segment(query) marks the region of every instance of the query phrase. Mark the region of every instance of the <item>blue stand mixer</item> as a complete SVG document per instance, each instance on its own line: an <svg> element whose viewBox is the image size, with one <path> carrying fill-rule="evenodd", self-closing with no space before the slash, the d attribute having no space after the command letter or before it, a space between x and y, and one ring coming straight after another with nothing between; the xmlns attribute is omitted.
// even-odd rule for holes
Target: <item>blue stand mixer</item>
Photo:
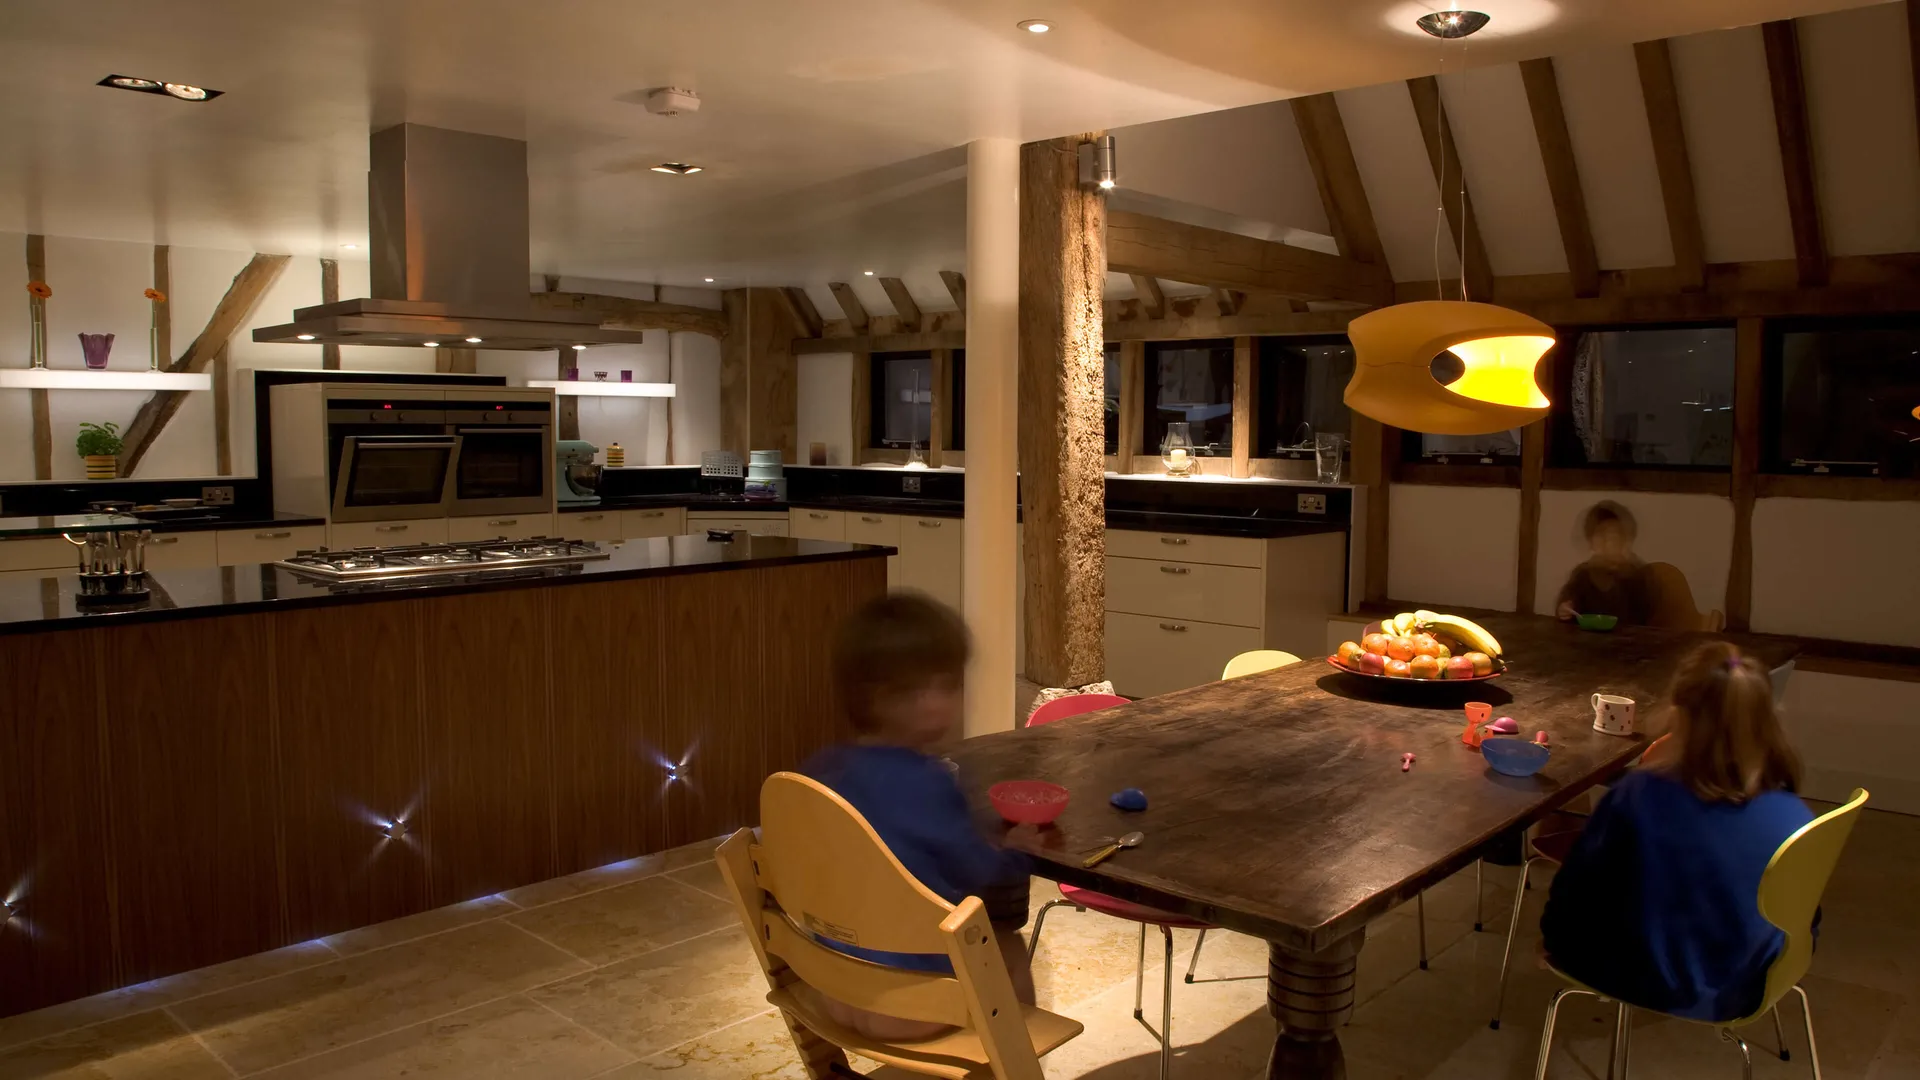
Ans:
<svg viewBox="0 0 1920 1080"><path fill-rule="evenodd" d="M597 491L603 468L594 461L599 449L596 445L582 440L558 440L556 444L554 457L556 473L555 491L557 504L563 506L591 505L600 501Z"/></svg>

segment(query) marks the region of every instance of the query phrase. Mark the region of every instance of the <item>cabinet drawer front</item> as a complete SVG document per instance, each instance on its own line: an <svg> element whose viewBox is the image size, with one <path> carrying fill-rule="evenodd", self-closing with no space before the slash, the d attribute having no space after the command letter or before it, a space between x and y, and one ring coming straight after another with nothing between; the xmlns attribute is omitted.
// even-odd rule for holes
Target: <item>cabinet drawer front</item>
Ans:
<svg viewBox="0 0 1920 1080"><path fill-rule="evenodd" d="M1106 610L1116 612L1194 620L1256 628L1263 624L1262 571L1247 567L1112 557L1106 560L1107 575Z"/></svg>
<svg viewBox="0 0 1920 1080"><path fill-rule="evenodd" d="M146 569L155 570L212 567L217 565L216 534L210 531L181 533L155 533L148 541L145 554Z"/></svg>
<svg viewBox="0 0 1920 1080"><path fill-rule="evenodd" d="M553 515L544 513L510 514L447 518L448 535L451 542L467 542L500 539L514 540L552 536L554 527Z"/></svg>
<svg viewBox="0 0 1920 1080"><path fill-rule="evenodd" d="M783 536L788 535L788 518L784 515L755 515L749 514L733 515L692 513L687 515L688 531L698 534L708 529L722 529L745 532L756 535Z"/></svg>
<svg viewBox="0 0 1920 1080"><path fill-rule="evenodd" d="M1173 619L1110 612L1105 618L1107 672L1118 693L1135 697L1149 697L1218 680L1227 662L1240 653L1262 647L1259 630L1198 621Z"/></svg>
<svg viewBox="0 0 1920 1080"><path fill-rule="evenodd" d="M620 512L612 510L593 510L555 514L557 534L568 539L598 541L615 541L623 539Z"/></svg>
<svg viewBox="0 0 1920 1080"><path fill-rule="evenodd" d="M337 549L345 548L448 543L448 520L442 517L389 522L334 523L329 527L330 546Z"/></svg>
<svg viewBox="0 0 1920 1080"><path fill-rule="evenodd" d="M682 507L626 510L620 513L621 538L634 539L684 535L689 532L686 510Z"/></svg>
<svg viewBox="0 0 1920 1080"><path fill-rule="evenodd" d="M62 572L76 572L78 565L77 548L58 536L0 541L0 572L39 570L54 570Z"/></svg>
<svg viewBox="0 0 1920 1080"><path fill-rule="evenodd" d="M847 542L884 546L899 546L901 538L901 518L891 515L850 512L845 515L845 538Z"/></svg>
<svg viewBox="0 0 1920 1080"><path fill-rule="evenodd" d="M1253 538L1120 530L1108 530L1106 534L1107 555L1145 559L1160 559L1259 568L1264 565L1265 541Z"/></svg>
<svg viewBox="0 0 1920 1080"><path fill-rule="evenodd" d="M326 544L326 526L269 527L224 531L215 534L216 555L219 565L226 566L270 563L287 558L303 550L313 550Z"/></svg>
<svg viewBox="0 0 1920 1080"><path fill-rule="evenodd" d="M790 510L789 519L790 535L797 538L838 541L846 539L846 517L845 512L797 507Z"/></svg>

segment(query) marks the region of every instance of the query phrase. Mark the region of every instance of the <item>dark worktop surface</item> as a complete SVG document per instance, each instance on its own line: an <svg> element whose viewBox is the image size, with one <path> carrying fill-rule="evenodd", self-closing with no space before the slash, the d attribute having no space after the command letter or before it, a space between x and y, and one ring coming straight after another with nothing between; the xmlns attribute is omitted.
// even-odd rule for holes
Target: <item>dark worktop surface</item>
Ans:
<svg viewBox="0 0 1920 1080"><path fill-rule="evenodd" d="M604 499L599 503L559 507L562 516L574 512L683 507L691 512L784 513L794 508L958 519L964 516L963 501L893 497L847 496L790 499L783 501L749 500L688 494L661 494ZM1108 507L1105 520L1110 528L1261 538L1276 538L1346 531L1345 520L1308 521L1263 516L1259 509L1228 513L1193 513L1162 509L1149 510ZM565 535L565 516L556 528Z"/></svg>
<svg viewBox="0 0 1920 1080"><path fill-rule="evenodd" d="M797 563L878 557L894 554L894 548L743 534L724 544L696 535L601 544L612 555L574 567L532 569L523 576L490 576L474 579L459 574L419 577L403 588L328 583L275 565L252 565L155 571L148 575L151 598L135 607L82 607L76 599L79 579L70 572L37 579L0 580L0 635L349 603L533 587L579 585L597 581L780 566Z"/></svg>

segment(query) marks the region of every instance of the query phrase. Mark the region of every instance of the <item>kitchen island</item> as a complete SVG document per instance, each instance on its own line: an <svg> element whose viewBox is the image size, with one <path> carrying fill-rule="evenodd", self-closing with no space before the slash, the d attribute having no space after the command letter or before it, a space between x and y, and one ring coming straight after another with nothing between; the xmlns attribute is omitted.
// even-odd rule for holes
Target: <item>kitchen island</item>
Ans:
<svg viewBox="0 0 1920 1080"><path fill-rule="evenodd" d="M128 610L82 608L73 576L0 582L0 884L0 1016L458 902L717 835L754 820L760 781L839 736L827 665L832 629L852 608L886 591L886 547L742 535L725 544L690 535L610 544L611 558L520 577L410 582L402 589L326 584L275 565L153 572L148 603Z"/></svg>

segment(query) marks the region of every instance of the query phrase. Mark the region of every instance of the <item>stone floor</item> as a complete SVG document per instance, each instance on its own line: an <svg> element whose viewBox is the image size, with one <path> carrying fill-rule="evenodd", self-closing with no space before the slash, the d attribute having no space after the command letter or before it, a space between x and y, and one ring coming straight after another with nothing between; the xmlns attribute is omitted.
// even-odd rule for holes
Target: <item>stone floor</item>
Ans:
<svg viewBox="0 0 1920 1080"><path fill-rule="evenodd" d="M579 875L0 1021L0 1077L153 1080L247 1077L641 1078L670 1073L682 1080L787 1080L801 1075L779 1021L763 1005L764 986L703 845ZM1513 871L1490 867L1486 901L1490 933L1472 933L1473 879L1470 871L1435 887L1426 899L1432 970L1416 970L1417 928L1409 906L1373 926L1359 965L1359 1007L1343 1035L1352 1079L1530 1077L1552 978L1525 961L1514 978L1502 1030L1487 1027ZM1829 891L1821 949L1809 980L1827 1078L1920 1078L1920 819L1868 812ZM1156 1075L1153 1042L1131 1016L1136 930L1114 920L1057 908L1048 921L1036 966L1041 1003L1085 1021L1087 1032L1047 1059L1049 1077L1143 1080ZM1259 1076L1272 1035L1260 980L1182 983L1175 979L1176 1076L1189 1080ZM1643 1017L1634 1036L1636 1075L1665 1078L1739 1077L1737 1053L1703 1027ZM1564 1009L1552 1077L1603 1076L1611 1017L1590 1003ZM1214 934L1202 955L1200 979L1263 973L1264 946L1233 934ZM1758 1052L1756 1077L1809 1076L1796 1010L1788 1010L1791 1063ZM1759 1052L1775 1046L1765 1025L1747 1032ZM1147 1015L1158 1016L1158 971L1150 972ZM1183 972L1193 936L1182 933L1177 958ZM1518 955L1532 956L1531 918ZM1056 893L1042 882L1035 903ZM1530 893L1530 917L1544 894Z"/></svg>

